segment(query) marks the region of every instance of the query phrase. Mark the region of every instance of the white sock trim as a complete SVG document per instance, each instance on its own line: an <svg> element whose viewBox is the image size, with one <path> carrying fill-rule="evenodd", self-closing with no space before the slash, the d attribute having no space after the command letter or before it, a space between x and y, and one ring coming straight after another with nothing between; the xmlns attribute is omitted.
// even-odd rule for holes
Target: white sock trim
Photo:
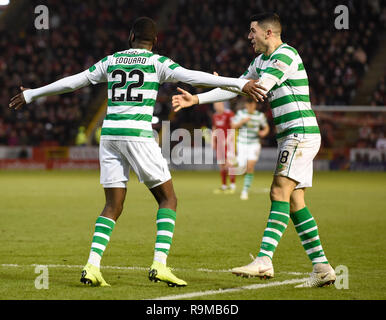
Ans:
<svg viewBox="0 0 386 320"><path fill-rule="evenodd" d="M89 263L93 265L98 268L100 268L100 266L101 256L97 253L96 252L91 250L90 253L88 260L88 264Z"/></svg>
<svg viewBox="0 0 386 320"><path fill-rule="evenodd" d="M167 254L161 251L155 251L154 254L154 261L157 261L161 263L166 265L167 255Z"/></svg>

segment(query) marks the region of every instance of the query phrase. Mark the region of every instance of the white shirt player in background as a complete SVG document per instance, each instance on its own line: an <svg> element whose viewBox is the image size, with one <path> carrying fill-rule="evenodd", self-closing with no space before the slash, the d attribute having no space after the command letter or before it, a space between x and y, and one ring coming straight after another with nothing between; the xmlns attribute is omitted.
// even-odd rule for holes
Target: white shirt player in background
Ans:
<svg viewBox="0 0 386 320"><path fill-rule="evenodd" d="M102 126L99 157L101 170L100 179L105 191L106 204L101 214L97 219L88 262L82 271L81 282L94 286L109 286L100 273L100 262L115 224L121 213L126 195L126 184L129 179L129 170L133 169L140 181L145 183L155 198L159 206L156 219L157 231L153 263L149 270L149 279L156 282L162 281L172 286L185 286L187 282L176 277L166 265L166 260L172 241L176 216L177 201L167 163L163 157L160 148L154 139L151 125L154 106L157 97L159 85L165 82L183 82L198 86L225 87L251 95L257 100L261 100L265 95L253 81L215 76L207 73L185 69L167 57L155 54L151 51L157 39L155 22L151 18L141 17L134 22L129 39L132 49L115 53L104 58L84 72L62 79L43 87L34 89L25 89L21 86L22 92L11 99L10 108L18 109L40 97L70 92L88 85L107 82L108 86L108 100L107 113Z"/></svg>
<svg viewBox="0 0 386 320"><path fill-rule="evenodd" d="M310 278L300 285L306 287L319 287L334 283L336 276L324 253L320 240L316 223L305 203L305 189L312 186L313 166L313 160L320 147L320 132L315 115L311 107L307 74L301 58L296 49L285 43L281 39L282 28L279 16L274 13L263 13L250 17L249 39L257 56L240 78L255 79L267 89L266 93L270 104L277 135L278 151L278 158L270 192L271 208L257 258L250 264L232 269L233 274L249 277L254 276L272 278L274 274L272 260L274 252L291 218L305 251L312 263L313 269ZM172 100L175 111L197 104L212 103L234 98L236 94L220 89L215 89L195 96L186 91L174 96Z"/></svg>
<svg viewBox="0 0 386 320"><path fill-rule="evenodd" d="M261 144L260 139L266 137L270 130L270 128L264 113L257 110L257 104L253 99L247 98L245 100L245 108L238 111L232 121L231 128L238 129L237 142L237 161L238 169L245 174L243 188L240 197L243 200L248 200L249 197L248 192L254 177L254 169L261 152Z"/></svg>

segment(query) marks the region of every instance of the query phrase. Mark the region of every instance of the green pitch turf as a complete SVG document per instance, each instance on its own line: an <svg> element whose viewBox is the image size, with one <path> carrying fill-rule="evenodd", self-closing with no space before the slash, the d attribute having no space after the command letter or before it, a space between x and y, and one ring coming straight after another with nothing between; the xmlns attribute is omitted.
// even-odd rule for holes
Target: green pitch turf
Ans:
<svg viewBox="0 0 386 320"><path fill-rule="evenodd" d="M314 186L306 194L308 205L318 224L323 247L330 262L335 267L342 265L348 267L348 288L339 290L335 286L313 289L294 289L295 284L286 284L282 281L305 278L312 267L290 222L274 256L275 278L266 281L255 278L246 279L234 276L226 270L250 262L249 253L257 254L270 206L268 191L272 176L267 172L256 172L250 194L250 201L240 201L239 192L233 195L215 195L212 190L219 186L219 174L215 172L172 172L173 180L178 199L177 222L168 264L175 269L175 274L188 282L186 288L169 288L166 284L149 282L146 271L152 262L155 231L156 203L144 185L133 176L128 188L124 211L117 223L102 261L102 273L112 288L87 288L79 282L81 268L87 261L95 221L104 204L104 196L97 172L4 172L0 173L0 299L147 299L191 293L204 292L192 299L256 300L261 299L386 299L386 259L385 250L386 210L385 195L386 173L326 172L315 172ZM35 284L41 274L35 272L35 265L47 265L49 289L36 289ZM273 285L228 292L226 289L269 283ZM204 295L205 291L224 289L224 294ZM242 178L237 177L238 192L242 187Z"/></svg>

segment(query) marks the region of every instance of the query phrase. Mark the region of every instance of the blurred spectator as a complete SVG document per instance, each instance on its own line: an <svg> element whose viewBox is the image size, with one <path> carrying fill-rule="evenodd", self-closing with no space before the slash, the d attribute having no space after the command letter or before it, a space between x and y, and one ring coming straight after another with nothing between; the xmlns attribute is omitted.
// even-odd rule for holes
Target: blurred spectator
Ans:
<svg viewBox="0 0 386 320"><path fill-rule="evenodd" d="M376 148L380 150L386 150L386 137L384 137L383 132L378 138L376 144Z"/></svg>
<svg viewBox="0 0 386 320"><path fill-rule="evenodd" d="M386 106L386 92L385 88L386 76L386 71L385 74L381 78L378 83L376 89L373 94L372 97L371 101L371 105L376 106Z"/></svg>

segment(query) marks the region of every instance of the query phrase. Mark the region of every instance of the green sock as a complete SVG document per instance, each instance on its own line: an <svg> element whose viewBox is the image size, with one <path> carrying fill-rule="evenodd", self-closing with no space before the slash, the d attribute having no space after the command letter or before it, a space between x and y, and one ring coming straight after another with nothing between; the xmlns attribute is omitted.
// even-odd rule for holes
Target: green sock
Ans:
<svg viewBox="0 0 386 320"><path fill-rule="evenodd" d="M166 264L166 259L169 252L175 227L176 213L174 210L167 208L162 208L158 210L157 215L156 221L157 227L157 234L155 246L154 260Z"/></svg>
<svg viewBox="0 0 386 320"><path fill-rule="evenodd" d="M91 247L90 254L88 262L98 267L100 266L100 261L102 257L108 243L110 239L111 234L115 225L115 221L109 218L103 217L104 216L99 216L96 221L95 226L95 230L93 236Z"/></svg>
<svg viewBox="0 0 386 320"><path fill-rule="evenodd" d="M328 260L325 256L320 240L318 233L318 228L316 223L310 212L306 206L304 208L296 212L289 214L294 224L296 230L300 238L302 244L308 256L312 262L312 264L320 263L324 263L328 264Z"/></svg>
<svg viewBox="0 0 386 320"><path fill-rule="evenodd" d="M250 187L254 177L253 173L246 173L244 177L244 182L243 191L248 191Z"/></svg>
<svg viewBox="0 0 386 320"><path fill-rule="evenodd" d="M272 258L275 250L287 226L289 221L289 217L290 205L288 202L278 201L272 201L271 208L266 229L265 229L258 257L265 256Z"/></svg>

